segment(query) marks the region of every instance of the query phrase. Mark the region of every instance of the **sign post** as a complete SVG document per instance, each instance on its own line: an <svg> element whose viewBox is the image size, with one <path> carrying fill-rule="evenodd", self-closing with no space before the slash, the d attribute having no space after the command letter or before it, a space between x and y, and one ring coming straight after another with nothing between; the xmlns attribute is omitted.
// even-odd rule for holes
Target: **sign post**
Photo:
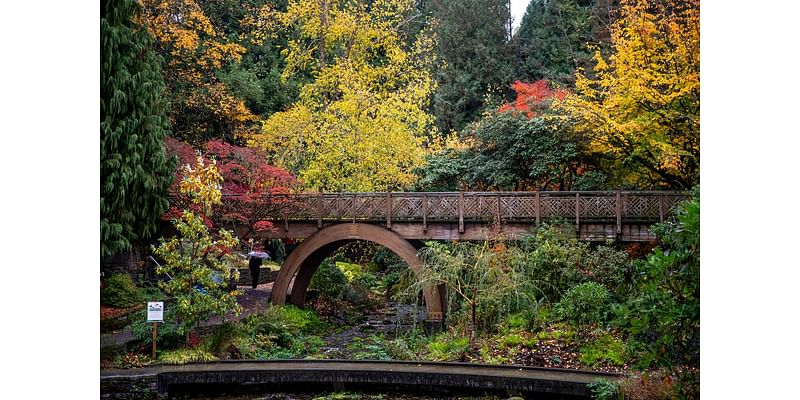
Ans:
<svg viewBox="0 0 800 400"><path fill-rule="evenodd" d="M163 322L163 308L164 310L163 302L147 302L147 322L153 322L152 351L152 358L155 359L156 357L156 349L157 327L157 322Z"/></svg>

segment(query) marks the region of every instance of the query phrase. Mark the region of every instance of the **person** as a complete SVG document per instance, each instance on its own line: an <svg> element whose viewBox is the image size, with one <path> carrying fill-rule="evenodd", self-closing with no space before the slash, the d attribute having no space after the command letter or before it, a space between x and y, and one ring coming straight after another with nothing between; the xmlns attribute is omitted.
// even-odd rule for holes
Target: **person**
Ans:
<svg viewBox="0 0 800 400"><path fill-rule="evenodd" d="M262 258L254 256L250 256L249 261L249 269L251 274L252 284L251 283L252 289L256 289L257 285L258 285L259 281L260 268L262 264Z"/></svg>

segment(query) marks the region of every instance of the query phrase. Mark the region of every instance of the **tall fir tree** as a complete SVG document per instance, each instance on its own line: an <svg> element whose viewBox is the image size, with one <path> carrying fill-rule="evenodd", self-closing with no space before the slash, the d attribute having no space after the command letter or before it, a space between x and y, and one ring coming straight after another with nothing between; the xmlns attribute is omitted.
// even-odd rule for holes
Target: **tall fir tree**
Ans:
<svg viewBox="0 0 800 400"><path fill-rule="evenodd" d="M151 49L151 39L145 29L131 22L140 7L132 0L109 0L101 2L101 79L100 110L101 162L100 203L101 257L107 257L131 248L133 242L150 238L156 231L158 218L168 207L166 191L171 182L175 162L166 157L163 139L171 132L166 105L163 99L164 85L158 61Z"/></svg>
<svg viewBox="0 0 800 400"><path fill-rule="evenodd" d="M509 85L512 80L513 68L513 57L509 43L510 35L510 14L508 0L429 0L425 6L438 39L436 50L438 59L433 72L438 87L433 98L433 108L438 130L442 133L461 130L465 125L480 118L486 102L487 93L502 93L503 96L511 94Z"/></svg>
<svg viewBox="0 0 800 400"><path fill-rule="evenodd" d="M524 81L533 81L545 79L563 86L569 86L575 84L575 71L579 68L589 67L593 53L592 48L608 48L610 40L609 27L614 11L618 6L618 0L531 0L512 41L517 59L515 78Z"/></svg>

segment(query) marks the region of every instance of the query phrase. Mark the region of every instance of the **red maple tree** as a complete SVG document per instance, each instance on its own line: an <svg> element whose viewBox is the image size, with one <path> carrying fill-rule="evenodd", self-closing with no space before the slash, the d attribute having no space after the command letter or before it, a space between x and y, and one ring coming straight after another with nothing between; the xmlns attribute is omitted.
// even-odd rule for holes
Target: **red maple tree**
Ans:
<svg viewBox="0 0 800 400"><path fill-rule="evenodd" d="M552 99L563 100L568 91L560 89L551 89L547 80L543 79L531 83L516 81L511 86L517 94L516 100L512 103L508 103L502 106L497 110L500 112L505 112L524 113L528 118L532 118L541 114L541 112L548 108Z"/></svg>
<svg viewBox="0 0 800 400"><path fill-rule="evenodd" d="M267 163L267 155L262 151L253 148L234 146L219 140L210 140L203 147L203 154L210 159L216 160L217 166L224 179L222 187L223 204L214 209L215 220L239 225L246 224L252 231L261 232L274 229L271 220L290 204L289 194L298 191L300 184L292 174L285 170ZM172 138L166 138L165 143L168 154L178 156L179 165L193 164L199 151L188 144ZM179 188L181 172L179 167L175 173L175 177L170 188L170 195L177 199L181 198ZM171 219L181 214L181 209L174 205L161 219ZM210 227L214 226L214 222L207 219L206 224ZM177 201L187 205L188 202Z"/></svg>

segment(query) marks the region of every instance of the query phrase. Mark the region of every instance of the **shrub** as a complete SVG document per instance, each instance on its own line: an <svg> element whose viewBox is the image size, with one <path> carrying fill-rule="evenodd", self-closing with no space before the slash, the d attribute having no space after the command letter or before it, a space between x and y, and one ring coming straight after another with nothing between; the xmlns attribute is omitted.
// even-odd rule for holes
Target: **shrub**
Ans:
<svg viewBox="0 0 800 400"><path fill-rule="evenodd" d="M147 356L135 353L128 353L115 357L113 364L115 368L127 369L132 368L139 368L143 367L149 363Z"/></svg>
<svg viewBox="0 0 800 400"><path fill-rule="evenodd" d="M594 282L588 282L574 286L567 291L555 307L557 314L561 319L566 320L579 325L587 325L605 320L605 310L610 299L610 295L607 289L603 286Z"/></svg>
<svg viewBox="0 0 800 400"><path fill-rule="evenodd" d="M143 303L143 299L139 290L134 283L130 276L126 274L114 274L107 280L105 288L101 289L101 303L115 307L128 308Z"/></svg>
<svg viewBox="0 0 800 400"><path fill-rule="evenodd" d="M347 349L352 353L352 359L357 360L391 360L392 358L385 344L386 343L383 337L372 335L362 339L356 336L351 343L347 345Z"/></svg>
<svg viewBox="0 0 800 400"><path fill-rule="evenodd" d="M529 277L530 296L549 302L556 302L566 290L585 279L584 275L579 267L589 250L589 245L578 241L572 235L564 233L575 229L567 224L553 224L543 223L537 230L534 235L524 235L516 246L517 250L511 260L512 264L520 266L525 272L525 276Z"/></svg>
<svg viewBox="0 0 800 400"><path fill-rule="evenodd" d="M605 379L599 379L598 381L591 383L587 385L591 391L593 400L616 400L620 398L619 389L619 385L615 383L609 381Z"/></svg>
<svg viewBox="0 0 800 400"><path fill-rule="evenodd" d="M633 376L625 379L620 382L620 391L626 400L668 400L673 398L674 386L670 375L659 373L644 373L640 376Z"/></svg>
<svg viewBox="0 0 800 400"><path fill-rule="evenodd" d="M170 364L179 365L196 362L206 362L215 361L219 359L212 354L202 349L197 348L193 349L184 349L186 348L167 352L160 355L159 359L165 364Z"/></svg>
<svg viewBox="0 0 800 400"><path fill-rule="evenodd" d="M214 330L208 341L207 349L214 354L219 354L225 351L243 332L243 327L241 323L235 322L225 322L214 329Z"/></svg>
<svg viewBox="0 0 800 400"><path fill-rule="evenodd" d="M243 332L243 338L234 341L242 355L247 358L269 359L296 358L318 351L324 344L319 337L312 335L323 331L328 327L313 311L300 309L294 306L288 305L279 307L272 307L265 314L248 316L245 320Z"/></svg>
<svg viewBox="0 0 800 400"><path fill-rule="evenodd" d="M313 276L309 287L318 291L321 297L332 299L343 299L347 293L348 280L344 273L339 269L333 261L326 259L320 265L318 269Z"/></svg>
<svg viewBox="0 0 800 400"><path fill-rule="evenodd" d="M174 307L165 307L164 318L165 323L159 323L157 333L157 347L167 349L176 348L185 342L185 332L176 321L176 315ZM152 346L152 323L147 323L146 312L141 312L133 323L132 328L133 336L145 346Z"/></svg>
<svg viewBox="0 0 800 400"><path fill-rule="evenodd" d="M469 337L465 337L453 338L446 334L441 334L428 343L428 357L435 361L452 361L460 359L467 352L470 342Z"/></svg>
<svg viewBox="0 0 800 400"><path fill-rule="evenodd" d="M601 363L607 363L618 366L623 366L626 360L625 349L622 341L607 334L602 334L597 338L585 344L580 347L580 361L585 365L593 367Z"/></svg>
<svg viewBox="0 0 800 400"><path fill-rule="evenodd" d="M631 272L632 265L627 252L606 246L598 246L597 248L587 253L581 264L581 269L584 276L591 281L599 283L603 285L613 293L618 294L621 290L617 290L625 280L626 276Z"/></svg>
<svg viewBox="0 0 800 400"><path fill-rule="evenodd" d="M646 260L636 263L632 281L632 289L628 299L615 310L617 322L626 334L631 346L636 348L638 367L686 365L700 367L700 207L699 188L695 188L691 199L677 206L674 220L657 225L653 230L661 241L661 245L653 250Z"/></svg>

